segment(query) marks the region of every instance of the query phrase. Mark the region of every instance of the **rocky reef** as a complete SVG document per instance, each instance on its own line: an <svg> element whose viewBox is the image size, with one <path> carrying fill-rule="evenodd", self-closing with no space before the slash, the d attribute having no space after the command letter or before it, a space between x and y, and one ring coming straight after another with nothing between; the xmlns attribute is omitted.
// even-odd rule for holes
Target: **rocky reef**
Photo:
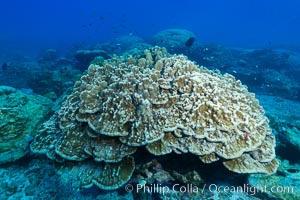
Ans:
<svg viewBox="0 0 300 200"><path fill-rule="evenodd" d="M300 95L300 55L297 50L286 47L270 45L257 49L225 47L219 44L204 44L200 33L180 29L166 29L149 38L141 38L132 33L101 43L88 45L76 44L65 53L52 49L45 49L36 57L25 56L25 54L1 55L0 86L0 98L0 199L200 199L299 199L300 187L299 153L300 149ZM225 188L245 186L249 191L241 190L237 192L212 191L207 188L199 193L183 192L178 188L167 193L154 191L126 191L125 182L135 189L139 186L151 188L156 185L169 188L177 184L184 189L190 184L200 188L211 185ZM274 186L287 191L281 192L273 192L269 190L258 190L262 186L270 189ZM152 49L153 45L165 46L172 55L160 48ZM30 148L36 153L30 153L29 145L36 136ZM49 98L56 101L54 108ZM275 159L274 147L279 165Z"/></svg>
<svg viewBox="0 0 300 200"><path fill-rule="evenodd" d="M14 161L19 159L26 155L29 151L29 143L33 138L36 134L42 123L48 118L51 113L51 107L53 102L47 98L37 95L29 95L22 92L11 87L5 86L0 86L0 164Z"/></svg>
<svg viewBox="0 0 300 200"><path fill-rule="evenodd" d="M130 180L136 168L136 164L141 162L140 152L145 150L152 155L158 157L179 154L183 157L188 154L192 154L204 163L220 162L231 171L239 173L261 173L274 174L279 164L275 158L275 138L268 124L268 120L264 115L264 111L253 94L249 92L246 87L229 74L220 74L197 65L182 55L169 55L164 48L155 48L145 50L143 54L136 54L118 57L103 61L102 65L90 65L86 74L75 84L73 93L66 98L61 107L43 127L30 145L32 152L46 155L51 159L61 163L81 163L77 175L81 183L81 187L89 187L95 185L102 189L109 190L117 189Z"/></svg>
<svg viewBox="0 0 300 200"><path fill-rule="evenodd" d="M300 187L299 189L300 181L300 168L299 164L290 164L288 160L283 160L280 164L278 169L278 173L272 176L267 176L259 174L251 174L248 179L249 183L254 186L258 187L258 188L263 186L264 187L269 189L267 189L261 188L261 190L267 194L270 199L274 198L275 199L281 199L296 200L300 198Z"/></svg>
<svg viewBox="0 0 300 200"><path fill-rule="evenodd" d="M193 45L196 38L196 35L192 32L188 30L184 29L166 29L157 33L151 38L149 42L154 45L158 45L167 48L170 53L188 53L191 46Z"/></svg>
<svg viewBox="0 0 300 200"><path fill-rule="evenodd" d="M294 163L300 163L300 158L294 155L300 154L300 143L299 139L300 129L300 106L299 102L285 99L278 97L263 95L257 95L261 103L262 101L262 105L266 110L266 116L269 118L271 127L276 135L277 141L277 147L278 155L284 159L288 160Z"/></svg>

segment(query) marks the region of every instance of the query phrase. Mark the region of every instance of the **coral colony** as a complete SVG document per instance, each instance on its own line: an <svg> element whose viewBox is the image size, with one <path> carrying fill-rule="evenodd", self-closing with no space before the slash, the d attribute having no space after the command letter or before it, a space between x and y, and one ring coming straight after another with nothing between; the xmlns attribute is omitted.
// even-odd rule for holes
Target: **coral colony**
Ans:
<svg viewBox="0 0 300 200"><path fill-rule="evenodd" d="M275 158L275 139L268 124L268 120L264 115L264 111L253 93L248 92L247 88L229 74L222 75L199 66L182 55L171 55L163 48L156 47L144 51L144 53L117 57L103 61L100 65L90 65L87 74L82 76L80 81L76 82L73 93L64 101L61 108L50 120L45 123L39 134L31 144L31 150L36 153L46 154L49 158L61 163L69 160L80 162L82 171L77 174L83 187L89 187L95 185L102 189L111 190L119 188L131 179L135 169L135 164L139 159L137 152L145 147L148 152L156 156L167 156L173 153L184 155L188 153L197 156L203 163L211 163L220 160L227 169L239 173L262 173L271 174L276 172L279 163Z"/></svg>

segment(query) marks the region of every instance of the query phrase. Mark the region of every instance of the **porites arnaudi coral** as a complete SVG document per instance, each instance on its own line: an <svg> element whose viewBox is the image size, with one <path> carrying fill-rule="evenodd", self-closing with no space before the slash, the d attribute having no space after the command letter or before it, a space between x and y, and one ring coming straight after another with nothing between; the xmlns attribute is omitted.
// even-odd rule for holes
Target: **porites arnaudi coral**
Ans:
<svg viewBox="0 0 300 200"><path fill-rule="evenodd" d="M173 152L180 154L189 153L196 155L205 163L210 163L220 159L229 170L241 173L275 173L278 163L275 157L275 140L268 125L268 120L264 115L264 111L253 94L248 92L247 88L229 74L222 75L198 66L183 55L168 55L165 49L156 47L145 51L144 54L124 57L117 57L104 61L102 65L90 65L87 73L75 85L74 91L63 104L61 110L56 113L44 127L31 145L31 151L38 153L46 153L49 157L60 161L65 160L83 161L91 156L97 162L105 163L93 169L89 175L89 183L93 183L103 189L116 189L129 180L134 170L134 159L132 155L143 146L152 154L159 156L169 154Z"/></svg>

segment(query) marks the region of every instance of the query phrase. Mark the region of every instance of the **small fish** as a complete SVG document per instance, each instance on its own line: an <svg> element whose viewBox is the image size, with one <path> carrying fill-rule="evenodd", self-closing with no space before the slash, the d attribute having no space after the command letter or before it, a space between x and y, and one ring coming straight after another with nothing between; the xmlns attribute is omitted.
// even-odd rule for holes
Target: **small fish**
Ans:
<svg viewBox="0 0 300 200"><path fill-rule="evenodd" d="M193 44L195 40L195 38L194 37L190 37L185 43L186 48L187 47L191 47Z"/></svg>
<svg viewBox="0 0 300 200"><path fill-rule="evenodd" d="M297 169L288 169L286 170L290 173L298 173L300 171Z"/></svg>
<svg viewBox="0 0 300 200"><path fill-rule="evenodd" d="M7 70L8 66L8 64L7 63L3 63L2 66L2 70L5 71Z"/></svg>

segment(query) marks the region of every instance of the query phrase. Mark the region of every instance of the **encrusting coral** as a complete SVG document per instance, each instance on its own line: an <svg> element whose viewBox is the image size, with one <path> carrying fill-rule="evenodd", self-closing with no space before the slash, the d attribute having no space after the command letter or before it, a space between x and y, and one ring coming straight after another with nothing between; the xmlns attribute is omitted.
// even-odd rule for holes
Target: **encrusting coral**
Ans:
<svg viewBox="0 0 300 200"><path fill-rule="evenodd" d="M92 158L98 162L105 163L91 166L92 169L82 175L83 185L89 186L93 183L103 189L116 189L128 181L134 172L134 152L143 146L152 154L159 156L174 152L178 154L190 153L196 155L205 163L210 163L219 160L230 170L239 173L274 173L279 165L275 157L275 140L268 125L268 119L264 116L264 112L254 94L248 92L247 88L229 74L222 75L198 66L183 55L170 56L163 48L156 47L145 51L142 55L138 54L124 57L115 57L109 60L105 60L102 65L90 65L87 74L82 76L76 84L73 92L64 102L61 109L49 120L31 145L31 151L38 153L45 153L50 158L61 162L65 160L82 161L88 158Z"/></svg>
<svg viewBox="0 0 300 200"><path fill-rule="evenodd" d="M42 96L30 94L23 93L23 92L14 88L7 86L0 86L0 165L5 164L9 162L13 162L23 157L29 153L29 144L45 120L48 119L51 114L51 109L53 102L49 99Z"/></svg>

